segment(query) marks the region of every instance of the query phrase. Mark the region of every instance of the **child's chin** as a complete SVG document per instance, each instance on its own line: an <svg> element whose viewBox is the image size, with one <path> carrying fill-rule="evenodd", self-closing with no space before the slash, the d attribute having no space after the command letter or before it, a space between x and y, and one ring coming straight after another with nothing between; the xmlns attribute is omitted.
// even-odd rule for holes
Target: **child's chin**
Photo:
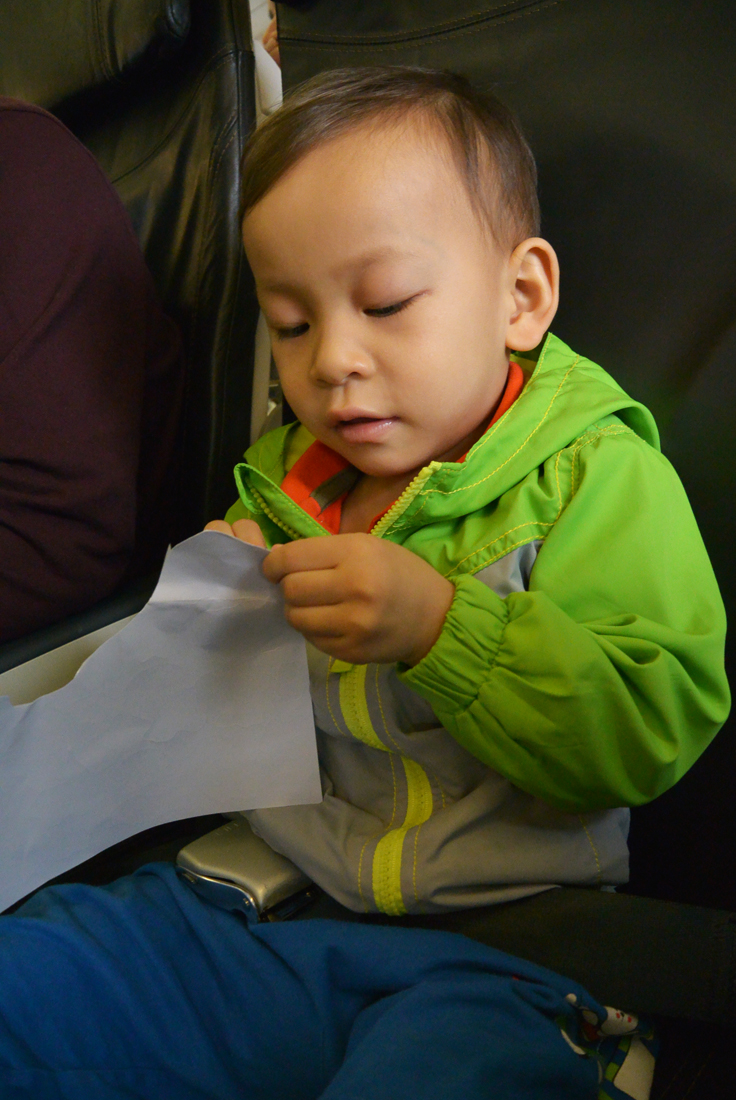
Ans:
<svg viewBox="0 0 736 1100"><path fill-rule="evenodd" d="M365 456L345 455L354 467L366 476L386 480L397 478L413 478L422 467L409 466L405 463L381 459L377 457Z"/></svg>

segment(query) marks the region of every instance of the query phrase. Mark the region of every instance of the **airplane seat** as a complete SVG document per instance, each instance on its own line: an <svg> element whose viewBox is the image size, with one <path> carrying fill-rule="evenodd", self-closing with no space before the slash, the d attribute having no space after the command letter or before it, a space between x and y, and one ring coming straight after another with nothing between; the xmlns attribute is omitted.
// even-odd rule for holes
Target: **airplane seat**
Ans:
<svg viewBox="0 0 736 1100"><path fill-rule="evenodd" d="M537 158L544 234L558 250L561 266L561 305L552 330L578 351L604 366L630 394L652 408L662 434L662 447L684 480L731 617L736 617L736 572L732 563L736 531L732 432L736 410L736 219L736 89L730 59L736 40L736 7L725 0L705 5L672 4L667 0L519 0L407 0L345 5L338 0L278 4L279 38L285 91L322 70L343 66L400 63L452 69L496 93L515 110ZM736 910L736 721L732 719L689 773L672 791L633 813L631 890L648 896ZM736 668L733 639L726 658L731 672Z"/></svg>
<svg viewBox="0 0 736 1100"><path fill-rule="evenodd" d="M53 4L29 0L6 0L0 7L0 94L30 101L53 112L91 150L124 201L164 306L182 330L185 352L185 393L176 454L175 522L169 536L174 543L202 529L206 521L223 516L234 495L232 469L249 443L254 341L258 312L251 275L242 250L238 220L240 158L244 142L255 120L255 92L249 4L235 0L71 0ZM0 675L60 648L107 629L143 607L155 584L156 575L136 577L96 606L0 647Z"/></svg>

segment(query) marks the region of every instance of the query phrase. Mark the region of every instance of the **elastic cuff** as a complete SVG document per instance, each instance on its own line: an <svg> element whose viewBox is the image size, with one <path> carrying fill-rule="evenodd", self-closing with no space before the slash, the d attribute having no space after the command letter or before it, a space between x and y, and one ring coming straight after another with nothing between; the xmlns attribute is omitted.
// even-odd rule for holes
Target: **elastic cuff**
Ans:
<svg viewBox="0 0 736 1100"><path fill-rule="evenodd" d="M456 592L439 638L424 658L413 667L399 672L400 678L430 702L438 716L465 710L475 700L495 661L509 616L505 602L483 583L468 574L455 580Z"/></svg>

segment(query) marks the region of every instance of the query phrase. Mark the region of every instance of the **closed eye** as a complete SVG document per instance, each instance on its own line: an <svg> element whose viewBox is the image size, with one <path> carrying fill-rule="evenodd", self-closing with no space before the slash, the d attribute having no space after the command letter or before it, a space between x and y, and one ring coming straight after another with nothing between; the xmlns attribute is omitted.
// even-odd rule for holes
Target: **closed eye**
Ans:
<svg viewBox="0 0 736 1100"><path fill-rule="evenodd" d="M305 334L309 328L309 324L305 322L294 326L273 326L278 340L292 339Z"/></svg>
<svg viewBox="0 0 736 1100"><path fill-rule="evenodd" d="M369 316L378 318L390 316L397 314L407 308L419 295L414 295L404 300L383 307L369 308L365 309L364 313Z"/></svg>

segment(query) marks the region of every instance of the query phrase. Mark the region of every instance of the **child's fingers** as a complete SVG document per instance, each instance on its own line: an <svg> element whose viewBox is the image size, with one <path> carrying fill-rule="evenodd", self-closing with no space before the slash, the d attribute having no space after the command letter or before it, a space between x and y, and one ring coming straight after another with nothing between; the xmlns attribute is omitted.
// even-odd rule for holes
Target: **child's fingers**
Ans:
<svg viewBox="0 0 736 1100"><path fill-rule="evenodd" d="M262 39L262 43L267 52L280 67L280 52L276 19L273 18Z"/></svg>
<svg viewBox="0 0 736 1100"><path fill-rule="evenodd" d="M314 570L286 574L281 581L281 588L286 603L293 607L310 607L334 605L343 601L347 594L334 569Z"/></svg>
<svg viewBox="0 0 736 1100"><path fill-rule="evenodd" d="M215 531L235 537L247 543L265 548L265 541L258 524L251 520L239 519L232 526L224 520L218 520L210 521L203 530L210 531Z"/></svg>
<svg viewBox="0 0 736 1100"><path fill-rule="evenodd" d="M286 618L291 625L310 640L344 638L343 624L339 615L335 615L333 607L295 607L287 606L286 611Z"/></svg>
<svg viewBox="0 0 736 1100"><path fill-rule="evenodd" d="M335 545L341 536L335 536L331 538L314 537L284 544L275 545L264 561L263 566L264 575L274 583L278 583L289 573L334 568L338 563L340 555Z"/></svg>
<svg viewBox="0 0 736 1100"><path fill-rule="evenodd" d="M247 543L264 548L266 545L261 529L255 521L247 519L237 519L232 526L232 531L237 538Z"/></svg>

